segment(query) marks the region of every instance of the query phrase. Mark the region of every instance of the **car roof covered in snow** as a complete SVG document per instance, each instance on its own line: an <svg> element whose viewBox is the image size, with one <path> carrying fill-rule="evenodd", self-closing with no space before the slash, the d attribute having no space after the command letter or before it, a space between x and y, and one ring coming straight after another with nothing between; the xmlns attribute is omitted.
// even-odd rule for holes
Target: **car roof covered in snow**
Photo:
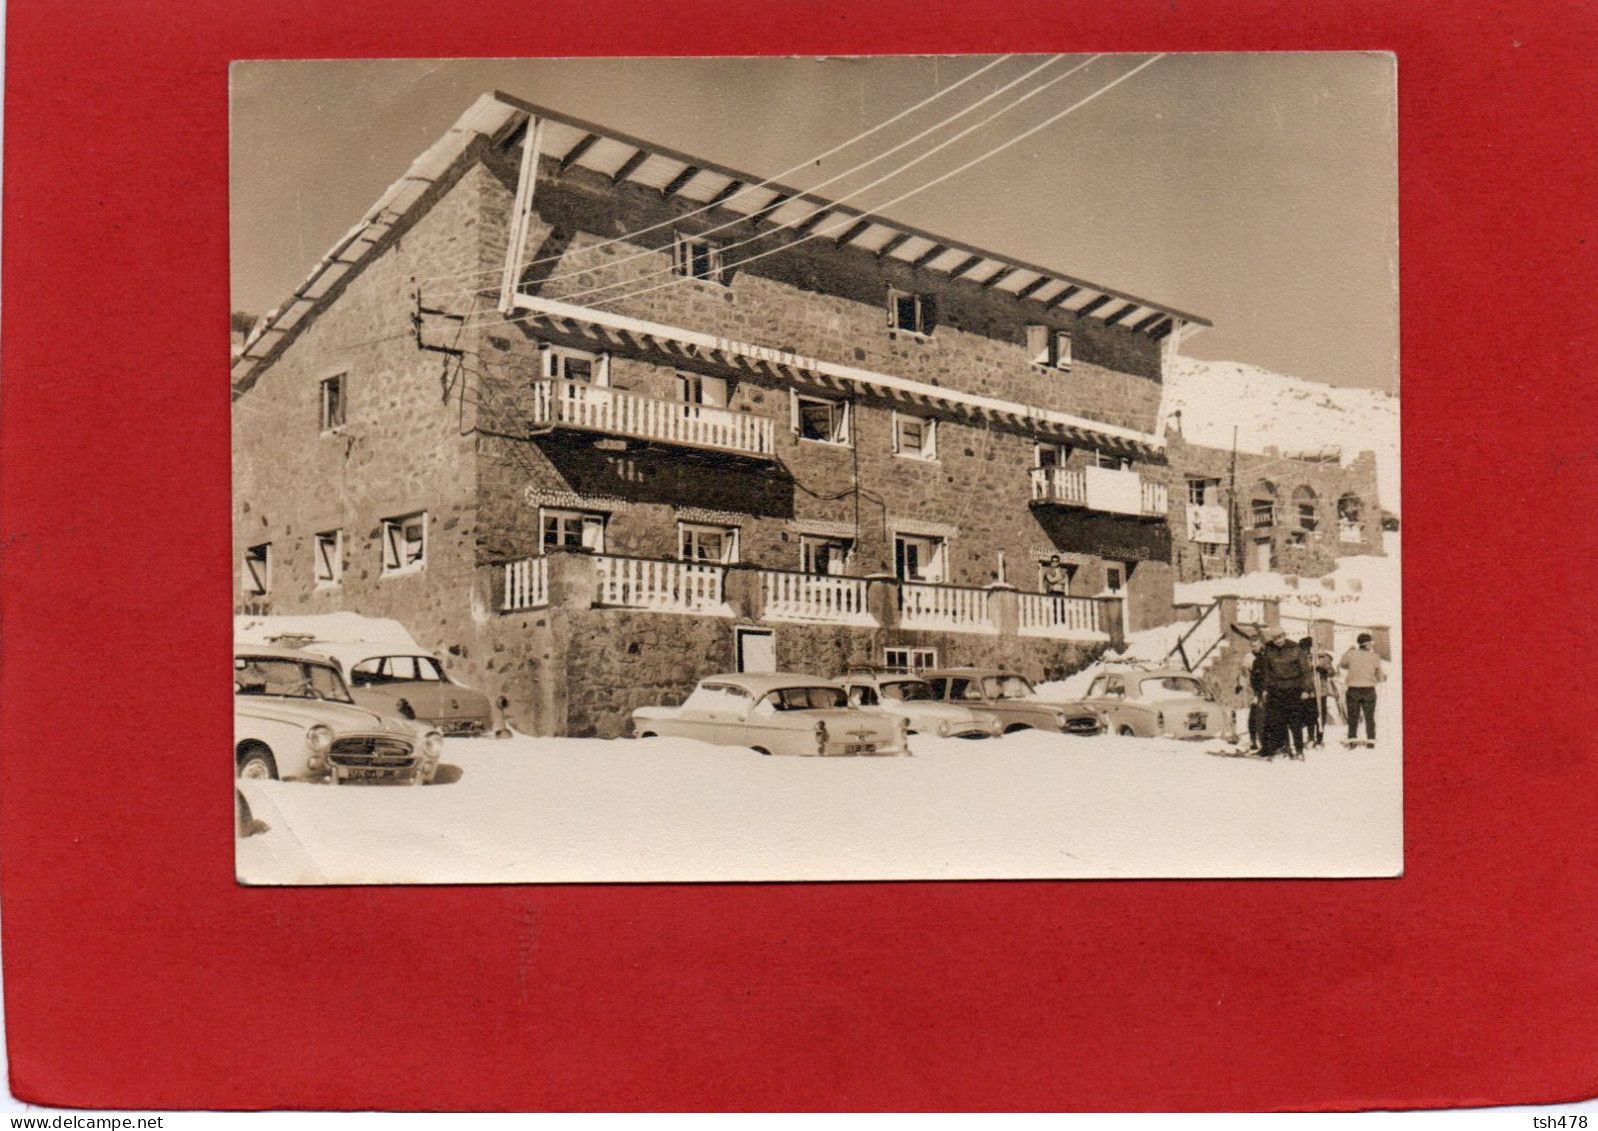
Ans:
<svg viewBox="0 0 1598 1131"><path fill-rule="evenodd" d="M330 663L334 662L329 657L314 650L279 646L242 641L235 642L234 651L235 656L308 660Z"/></svg>
<svg viewBox="0 0 1598 1131"><path fill-rule="evenodd" d="M319 653L335 660L346 670L369 659L381 657L419 657L437 660L432 654L422 649L385 646L379 643L346 642L314 640L303 645L306 651Z"/></svg>
<svg viewBox="0 0 1598 1131"><path fill-rule="evenodd" d="M728 684L744 688L754 695L762 695L773 690L795 687L841 687L838 680L799 673L727 673L702 677L699 682L700 686L707 684Z"/></svg>
<svg viewBox="0 0 1598 1131"><path fill-rule="evenodd" d="M936 677L955 677L1019 676L1025 678L1020 672L1011 669L999 668L960 667L950 668L930 669L919 673L921 678L928 679Z"/></svg>

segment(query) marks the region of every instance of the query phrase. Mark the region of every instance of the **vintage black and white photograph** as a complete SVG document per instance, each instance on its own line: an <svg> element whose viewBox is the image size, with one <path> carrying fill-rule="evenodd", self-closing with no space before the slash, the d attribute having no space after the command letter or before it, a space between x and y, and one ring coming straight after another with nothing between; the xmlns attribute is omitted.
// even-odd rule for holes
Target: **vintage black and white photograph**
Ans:
<svg viewBox="0 0 1598 1131"><path fill-rule="evenodd" d="M242 884L301 884L1397 876L1403 867L1395 60L1389 54L1340 52L690 59L245 61L231 68L232 373L236 864Z"/></svg>

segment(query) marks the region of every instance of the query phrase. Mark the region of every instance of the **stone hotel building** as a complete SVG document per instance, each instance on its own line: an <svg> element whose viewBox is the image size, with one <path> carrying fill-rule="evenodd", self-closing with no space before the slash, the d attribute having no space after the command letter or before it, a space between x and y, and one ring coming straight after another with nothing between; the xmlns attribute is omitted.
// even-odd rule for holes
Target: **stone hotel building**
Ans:
<svg viewBox="0 0 1598 1131"><path fill-rule="evenodd" d="M1162 376L1184 327L1206 325L1199 316L910 227L495 93L481 98L322 260L291 299L259 321L234 365L235 536L241 612L308 613L344 610L399 619L463 680L507 699L510 722L531 733L619 734L633 705L674 701L706 672L773 669L833 674L855 664L1005 664L1038 679L1075 671L1125 633L1173 619L1173 529L1183 538L1190 491L1159 425Z"/></svg>

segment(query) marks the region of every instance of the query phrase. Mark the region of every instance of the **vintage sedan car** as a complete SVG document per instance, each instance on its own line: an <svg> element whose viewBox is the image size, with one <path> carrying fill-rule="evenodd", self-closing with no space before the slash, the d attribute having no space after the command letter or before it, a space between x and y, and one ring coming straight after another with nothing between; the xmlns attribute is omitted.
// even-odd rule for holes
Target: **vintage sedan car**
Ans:
<svg viewBox="0 0 1598 1131"><path fill-rule="evenodd" d="M908 753L905 721L879 712L849 708L844 689L834 681L800 674L739 674L706 676L679 707L648 706L635 709L631 718L635 737L680 737L718 744L746 746L761 754L825 756L854 755L896 755Z"/></svg>
<svg viewBox="0 0 1598 1131"><path fill-rule="evenodd" d="M1104 719L1090 707L1055 704L1039 700L1031 683L1019 674L999 668L957 668L922 672L939 700L988 712L998 717L1006 734L1027 729L1035 729L1086 736L1104 733Z"/></svg>
<svg viewBox="0 0 1598 1131"><path fill-rule="evenodd" d="M308 650L331 659L340 667L355 702L379 714L415 720L448 736L481 736L495 733L493 706L487 694L465 687L451 679L435 656L423 651L398 650L368 643L313 640L300 642Z"/></svg>
<svg viewBox="0 0 1598 1131"><path fill-rule="evenodd" d="M993 713L939 700L932 686L920 676L903 670L875 669L868 671L854 670L837 680L847 693L850 706L865 709L874 708L905 721L909 734L926 734L944 737L980 738L1001 734L1004 728L998 716Z"/></svg>
<svg viewBox="0 0 1598 1131"><path fill-rule="evenodd" d="M1220 706L1198 678L1179 668L1147 668L1107 669L1094 676L1086 698L1070 705L1090 709L1102 714L1111 733L1125 736L1191 739L1218 739L1237 741L1233 713Z"/></svg>
<svg viewBox="0 0 1598 1131"><path fill-rule="evenodd" d="M423 784L434 778L444 740L436 729L408 720L380 715L356 704L333 661L302 650L242 644L235 649L235 772L240 779L324 780L330 782L381 781Z"/></svg>

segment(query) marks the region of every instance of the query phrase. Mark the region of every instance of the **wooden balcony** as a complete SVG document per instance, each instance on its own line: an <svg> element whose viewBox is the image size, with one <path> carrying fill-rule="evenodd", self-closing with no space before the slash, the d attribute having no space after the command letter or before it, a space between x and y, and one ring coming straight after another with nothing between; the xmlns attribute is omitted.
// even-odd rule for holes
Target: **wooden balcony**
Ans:
<svg viewBox="0 0 1598 1131"><path fill-rule="evenodd" d="M535 428L572 431L768 460L774 458L774 430L771 418L653 397L579 381L543 380L534 383L531 422Z"/></svg>
<svg viewBox="0 0 1598 1131"><path fill-rule="evenodd" d="M1168 512L1168 492L1165 484L1143 479L1136 472L1097 467L1074 469L1059 467L1040 467L1031 470L1031 497L1034 505L1058 506L1151 519L1164 519Z"/></svg>

